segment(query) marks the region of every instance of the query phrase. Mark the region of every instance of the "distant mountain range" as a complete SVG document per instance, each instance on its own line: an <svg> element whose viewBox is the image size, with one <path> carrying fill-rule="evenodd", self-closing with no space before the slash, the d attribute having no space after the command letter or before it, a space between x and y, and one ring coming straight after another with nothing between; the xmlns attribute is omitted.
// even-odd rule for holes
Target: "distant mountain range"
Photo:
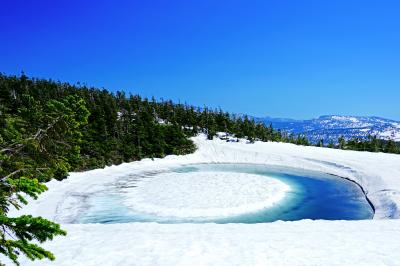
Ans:
<svg viewBox="0 0 400 266"><path fill-rule="evenodd" d="M272 124L274 128L295 134L306 134L311 142L315 143L321 139L326 143L331 141L336 142L339 137L342 136L347 139L358 137L364 139L368 137L368 135L375 135L381 139L400 141L400 122L388 119L378 117L350 116L326 115L314 119L306 120L300 120L276 118L267 117L261 118L253 118L257 121L262 122L267 125Z"/></svg>

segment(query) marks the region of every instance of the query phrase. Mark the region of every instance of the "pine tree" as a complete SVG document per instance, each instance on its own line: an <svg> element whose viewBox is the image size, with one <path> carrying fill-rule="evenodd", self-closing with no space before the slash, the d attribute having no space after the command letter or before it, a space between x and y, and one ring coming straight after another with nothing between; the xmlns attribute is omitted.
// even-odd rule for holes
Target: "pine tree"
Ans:
<svg viewBox="0 0 400 266"><path fill-rule="evenodd" d="M317 144L316 146L319 147L324 147L324 140L322 139L320 139Z"/></svg>
<svg viewBox="0 0 400 266"><path fill-rule="evenodd" d="M4 126L0 132L0 243L0 252L18 265L18 256L22 253L31 260L47 258L54 261L54 255L31 241L36 240L41 243L59 235L66 235L65 231L57 224L40 217L34 217L27 215L12 218L7 216L10 206L20 209L22 205L27 204L25 194L34 199L48 188L42 183L53 178L61 179L66 177L68 172L79 159L80 154L79 145L81 137L81 127L87 122L88 112L82 99L72 96L60 101L50 99L44 106L39 103L29 96L24 96L23 100L26 107L18 109L18 115L2 114L1 122Z"/></svg>
<svg viewBox="0 0 400 266"><path fill-rule="evenodd" d="M343 136L340 136L338 140L338 148L341 149L345 149L346 145L346 141Z"/></svg>
<svg viewBox="0 0 400 266"><path fill-rule="evenodd" d="M386 142L385 149L384 147L385 152L392 153L398 153L398 148L393 140L389 140Z"/></svg>

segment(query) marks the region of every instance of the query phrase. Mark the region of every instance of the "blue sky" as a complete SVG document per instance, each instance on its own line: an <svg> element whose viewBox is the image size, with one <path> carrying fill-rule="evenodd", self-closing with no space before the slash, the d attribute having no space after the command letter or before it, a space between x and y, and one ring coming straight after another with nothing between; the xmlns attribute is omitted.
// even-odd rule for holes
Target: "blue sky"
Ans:
<svg viewBox="0 0 400 266"><path fill-rule="evenodd" d="M219 107L232 112L263 116L302 118L310 118L325 114L373 115L400 120L400 1L266 1L100 1L37 1L4 0L0 12L0 72L7 74L18 74L23 70L29 76L54 79L74 83L78 81L115 91L122 90L145 96L175 100L201 106Z"/></svg>

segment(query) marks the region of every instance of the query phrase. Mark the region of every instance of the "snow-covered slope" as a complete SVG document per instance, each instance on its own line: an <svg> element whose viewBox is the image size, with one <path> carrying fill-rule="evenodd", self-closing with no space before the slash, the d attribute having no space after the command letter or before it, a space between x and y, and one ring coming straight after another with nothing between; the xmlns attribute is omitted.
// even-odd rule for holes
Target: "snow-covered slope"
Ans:
<svg viewBox="0 0 400 266"><path fill-rule="evenodd" d="M230 266L296 266L300 265L311 266L349 265L392 266L400 265L400 224L398 220L363 221L316 221L305 220L296 222L278 222L267 224L228 224L224 225L212 224L166 224L144 223L122 224L62 225L68 232L67 237L58 237L51 242L45 243L45 247L53 251L57 257L53 263L46 261L29 262L25 259L21 265L54 266L165 266L203 266L207 265Z"/></svg>
<svg viewBox="0 0 400 266"><path fill-rule="evenodd" d="M53 181L49 183L50 190L46 192L36 201L28 205L22 212L43 216L62 223L64 214L80 212L79 197L105 186L120 176L131 174L139 174L143 171L154 171L168 167L196 163L252 163L292 167L328 173L351 179L360 184L376 208L374 220L362 221L315 221L279 222L263 224L190 224L166 225L151 223L111 224L62 225L68 230L69 236L56 238L53 242L44 243L46 247L54 251L57 258L55 263L39 261L34 263L24 260L22 265L213 265L399 265L400 257L400 221L387 218L400 218L400 155L336 150L326 148L306 147L280 143L262 143L248 144L244 141L237 143L230 143L220 140L207 141L204 136L193 138L199 149L194 154L183 156L169 156L163 159L147 160L81 173L72 173L68 179L61 182Z"/></svg>
<svg viewBox="0 0 400 266"><path fill-rule="evenodd" d="M344 116L330 115L328 116L322 116L316 119L304 120L283 119L269 118L271 117L261 118L256 118L257 121L261 121L267 125L272 124L275 128L284 130L291 133L298 134L306 134L312 142L316 142L322 139L329 141L336 141L340 136L344 136L347 140L354 137L365 138L369 135L376 136L382 139L400 141L400 122L388 119L376 117L350 116Z"/></svg>

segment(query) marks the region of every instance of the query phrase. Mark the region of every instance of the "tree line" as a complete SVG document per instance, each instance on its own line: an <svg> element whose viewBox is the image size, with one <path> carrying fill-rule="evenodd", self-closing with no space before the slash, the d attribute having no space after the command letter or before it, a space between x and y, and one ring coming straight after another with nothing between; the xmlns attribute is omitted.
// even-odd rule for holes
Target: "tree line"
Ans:
<svg viewBox="0 0 400 266"><path fill-rule="evenodd" d="M138 95L127 95L123 92L112 93L104 89L98 89L81 85L73 85L49 80L30 78L24 75L19 76L12 76L0 75L0 95L1 105L5 113L21 116L20 108L26 108L35 109L34 105L28 107L27 96L39 104L43 104L52 99L60 100L70 96L78 97L83 100L89 112L88 122L82 131L82 139L80 145L80 159L74 162L72 166L74 170L83 170L101 167L107 165L138 160L142 158L163 157L170 154L185 154L193 152L195 148L192 142L187 138L204 132L211 140L217 131L229 132L239 138L246 136L251 143L255 140L291 142L298 144L308 145L308 141L305 136L292 136L256 122L246 116L235 116L219 109L201 108L185 104L175 103L168 101L143 98ZM31 123L34 117L23 117Z"/></svg>
<svg viewBox="0 0 400 266"><path fill-rule="evenodd" d="M331 148L335 148L347 150L364 151L389 153L400 154L400 143L390 140L379 139L375 136L369 135L366 139L356 138L352 138L347 140L343 137L339 137L337 145L330 143L327 147Z"/></svg>

